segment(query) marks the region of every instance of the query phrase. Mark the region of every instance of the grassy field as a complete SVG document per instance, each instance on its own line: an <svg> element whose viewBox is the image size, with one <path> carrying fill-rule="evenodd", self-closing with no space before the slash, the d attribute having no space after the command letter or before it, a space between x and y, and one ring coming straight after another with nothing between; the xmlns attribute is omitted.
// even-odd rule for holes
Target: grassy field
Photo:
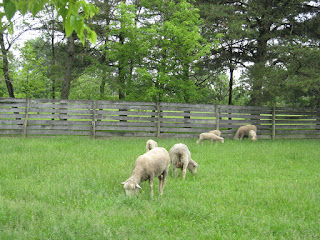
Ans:
<svg viewBox="0 0 320 240"><path fill-rule="evenodd" d="M193 176L188 172L185 182L180 176L175 179L171 176L172 168L162 197L158 193L158 179L154 183L155 191L154 198L150 200L148 183L141 184L142 189L137 197L126 198L121 182L127 179L131 174L135 158L145 152L146 139L128 138L117 138L96 140L77 137L56 137L52 138L0 138L0 239L185 239L320 239L320 140L295 140L261 141L255 142L226 140L224 144L212 145L205 141L203 145L196 145L196 139L156 139L159 145L169 150L175 143L182 142L188 145L194 160L199 163L198 174Z"/></svg>

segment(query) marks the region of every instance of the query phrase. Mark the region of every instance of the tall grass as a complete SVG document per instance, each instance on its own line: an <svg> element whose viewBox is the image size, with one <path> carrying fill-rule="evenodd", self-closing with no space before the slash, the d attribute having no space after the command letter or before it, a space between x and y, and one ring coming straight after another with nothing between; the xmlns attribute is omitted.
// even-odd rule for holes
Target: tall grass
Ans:
<svg viewBox="0 0 320 240"><path fill-rule="evenodd" d="M188 145L194 160L199 163L198 174L193 176L188 172L185 182L181 177L173 178L170 173L162 197L157 193L158 179L154 183L155 193L154 198L150 200L148 183L141 183L142 189L137 197L130 198L126 197L120 182L126 180L131 174L134 162L139 155L145 152L145 143L147 139L135 138L115 138L95 140L87 138L73 137L57 137L53 138L0 138L0 239L320 239L320 140L296 140L260 141L256 142L227 140L224 144L212 145L205 141L203 145L196 145L196 139L155 139L159 145L169 150L175 143L182 142Z"/></svg>

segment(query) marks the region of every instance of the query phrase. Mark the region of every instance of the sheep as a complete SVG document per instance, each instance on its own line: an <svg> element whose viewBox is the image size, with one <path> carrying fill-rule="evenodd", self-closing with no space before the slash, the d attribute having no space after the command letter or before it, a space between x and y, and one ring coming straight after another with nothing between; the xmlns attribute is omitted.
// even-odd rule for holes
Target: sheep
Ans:
<svg viewBox="0 0 320 240"><path fill-rule="evenodd" d="M257 135L255 131L254 130L250 130L248 136L251 141L257 141Z"/></svg>
<svg viewBox="0 0 320 240"><path fill-rule="evenodd" d="M141 187L138 185L142 182L149 180L150 196L153 197L153 182L155 177L159 177L159 192L162 196L166 180L167 175L169 170L170 161L170 157L168 151L164 148L160 147L156 147L140 156L139 156L135 162L133 171L131 176L126 181L121 183L124 187L127 196L131 196L137 193Z"/></svg>
<svg viewBox="0 0 320 240"><path fill-rule="evenodd" d="M179 143L180 144L176 144L170 149L169 153L171 162L173 166L173 175L177 176L177 171L179 167L182 171L182 176L184 180L186 176L186 171L187 167L188 169L191 173L196 174L198 165L195 161L191 159L191 154L188 148L185 144Z"/></svg>
<svg viewBox="0 0 320 240"><path fill-rule="evenodd" d="M255 132L257 131L257 127L254 125L247 125L243 126L239 127L239 128L236 133L234 137L235 140L238 140L240 136L240 140L242 140L244 136L248 136L250 130L254 130Z"/></svg>
<svg viewBox="0 0 320 240"><path fill-rule="evenodd" d="M154 140L150 139L146 142L146 150L147 152L156 147L158 147L157 141L156 143Z"/></svg>
<svg viewBox="0 0 320 240"><path fill-rule="evenodd" d="M211 130L213 131L209 131L209 133L212 133L220 137L221 135L221 131L219 130Z"/></svg>
<svg viewBox="0 0 320 240"><path fill-rule="evenodd" d="M203 142L205 140L211 140L211 144L214 142L212 141L217 141L215 142L221 141L219 142L224 143L224 138L218 136L212 133L201 133L199 136L199 141L198 139L197 143Z"/></svg>

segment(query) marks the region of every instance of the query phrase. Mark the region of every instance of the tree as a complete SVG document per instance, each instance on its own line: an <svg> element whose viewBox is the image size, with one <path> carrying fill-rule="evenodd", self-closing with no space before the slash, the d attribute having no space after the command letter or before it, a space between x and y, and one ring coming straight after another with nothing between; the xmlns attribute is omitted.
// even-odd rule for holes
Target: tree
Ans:
<svg viewBox="0 0 320 240"><path fill-rule="evenodd" d="M316 7L312 7L312 1L296 0L298 1L252 0L245 1L239 0L226 0L208 1L204 0L199 2L203 4L214 3L213 8L218 12L217 17L210 17L210 13L204 13L203 16L207 17L208 22L211 22L221 30L226 29L222 32L225 34L221 48L220 55L215 55L224 66L227 66L229 60L231 68L237 62L248 69L248 82L250 86L251 105L261 105L265 102L266 87L268 73L270 66L282 60L277 57L282 54L277 51L279 44L292 44L291 40L294 38L302 43L304 39L300 38L301 34L299 30L304 22L316 22L309 19L316 19ZM313 31L309 28L309 34ZM205 11L203 6L202 11Z"/></svg>
<svg viewBox="0 0 320 240"><path fill-rule="evenodd" d="M139 52L148 53L139 58L142 60L137 67L136 72L136 80L133 84L137 87L132 89L138 89L138 92L131 92L131 96L137 97L140 96L141 100L145 100L160 101L173 99L184 102L192 102L196 100L197 92L197 87L192 76L195 71L196 62L209 51L212 45L207 43L200 33L200 29L201 21L197 10L193 5L186 1L180 1L176 3L171 1L163 2L155 2L152 2L152 8L148 9L148 14L152 16L152 21L150 20L141 29L141 42L144 50Z"/></svg>
<svg viewBox="0 0 320 240"><path fill-rule="evenodd" d="M87 3L83 0L64 1L54 0L45 0L41 1L35 0L24 1L14 0L5 0L0 5L0 44L2 53L3 65L3 71L8 91L10 97L14 97L14 92L9 73L9 65L7 57L7 53L9 50L4 43L4 32L7 30L12 33L13 31L13 27L14 17L16 13L20 13L25 16L29 11L34 16L42 10L46 4L55 6L57 13L57 17L61 17L63 22L63 26L66 32L67 36L70 36L74 30L84 45L86 36L91 41L96 42L96 35L85 22L85 20L94 16L99 11L93 4Z"/></svg>

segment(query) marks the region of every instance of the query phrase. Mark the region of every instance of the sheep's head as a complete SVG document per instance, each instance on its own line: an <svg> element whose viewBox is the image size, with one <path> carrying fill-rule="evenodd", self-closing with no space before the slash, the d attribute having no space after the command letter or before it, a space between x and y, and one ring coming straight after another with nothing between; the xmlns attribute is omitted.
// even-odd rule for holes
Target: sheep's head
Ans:
<svg viewBox="0 0 320 240"><path fill-rule="evenodd" d="M124 185L124 188L127 196L132 196L137 194L141 188L139 185L140 184L135 183L131 181L128 180L125 182L120 183Z"/></svg>
<svg viewBox="0 0 320 240"><path fill-rule="evenodd" d="M198 165L196 162L191 159L190 159L189 163L187 169L188 167L188 169L191 173L196 174L197 173L197 169Z"/></svg>

